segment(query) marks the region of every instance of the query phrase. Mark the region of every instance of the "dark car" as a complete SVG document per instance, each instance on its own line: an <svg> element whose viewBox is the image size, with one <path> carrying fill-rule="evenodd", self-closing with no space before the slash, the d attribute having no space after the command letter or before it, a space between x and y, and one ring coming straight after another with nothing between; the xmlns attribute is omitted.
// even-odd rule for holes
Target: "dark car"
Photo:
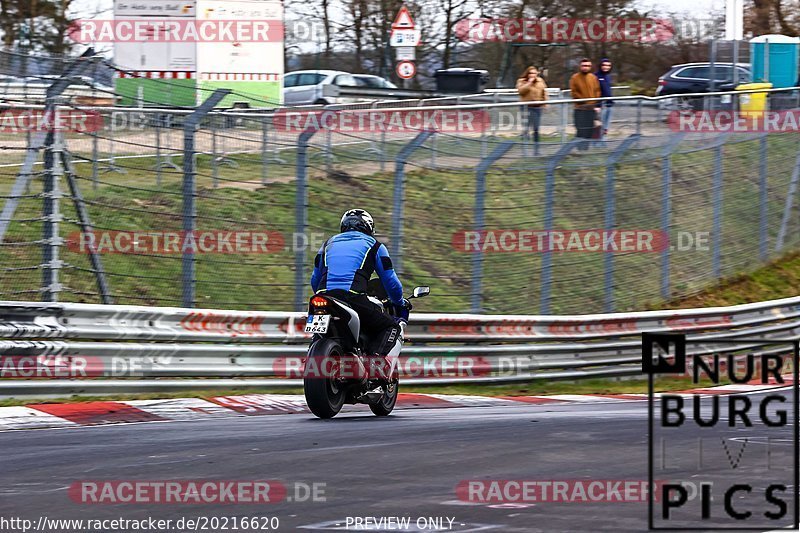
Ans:
<svg viewBox="0 0 800 533"><path fill-rule="evenodd" d="M675 65L666 73L659 78L655 96L682 95L686 94L710 92L711 69L709 62L703 63L691 63ZM740 63L735 66L731 63L718 62L714 64L714 92L732 91L736 86L751 81L751 73L749 64ZM702 98L679 98L673 101L667 100L661 102L662 107L682 106L702 107Z"/></svg>
<svg viewBox="0 0 800 533"><path fill-rule="evenodd" d="M710 63L689 63L672 66L668 72L659 78L656 96L661 96L705 92L709 92L711 75ZM732 63L714 63L715 91L732 90L735 85L748 82L752 79L749 64L739 64L735 67L738 74L738 80L734 82L734 67Z"/></svg>

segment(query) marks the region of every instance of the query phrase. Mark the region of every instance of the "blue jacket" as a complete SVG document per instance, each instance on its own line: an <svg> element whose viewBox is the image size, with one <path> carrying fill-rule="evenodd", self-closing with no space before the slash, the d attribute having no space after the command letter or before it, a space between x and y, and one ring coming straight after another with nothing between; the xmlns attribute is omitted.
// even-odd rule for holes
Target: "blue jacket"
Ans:
<svg viewBox="0 0 800 533"><path fill-rule="evenodd" d="M599 82L601 90L601 97L612 97L612 77L611 72L604 73L601 69L595 73L595 75ZM614 105L614 101L605 101L601 103L606 107L610 107Z"/></svg>
<svg viewBox="0 0 800 533"><path fill-rule="evenodd" d="M394 270L386 247L374 238L358 231L348 231L334 236L324 243L317 254L311 279L311 286L315 293L327 289L342 289L358 293L366 293L368 282L373 272L377 273L392 303L402 306L403 288Z"/></svg>

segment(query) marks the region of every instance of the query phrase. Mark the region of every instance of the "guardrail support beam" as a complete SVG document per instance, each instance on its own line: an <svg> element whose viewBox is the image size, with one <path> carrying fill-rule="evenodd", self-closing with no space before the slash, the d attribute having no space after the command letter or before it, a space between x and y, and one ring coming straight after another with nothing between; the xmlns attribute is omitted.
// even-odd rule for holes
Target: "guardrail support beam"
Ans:
<svg viewBox="0 0 800 533"><path fill-rule="evenodd" d="M713 278L720 279L721 273L722 220L723 200L723 147L729 136L728 134L723 134L718 137L713 148L714 159L713 186L712 184L713 197L712 201L713 207L713 222L712 236L713 242L712 263Z"/></svg>
<svg viewBox="0 0 800 533"><path fill-rule="evenodd" d="M408 159L423 143L436 132L427 130L419 133L405 146L400 151L395 159L395 174L394 178L392 235L391 236L391 253L394 269L399 276L402 272L402 252L404 209L405 185L405 166Z"/></svg>
<svg viewBox="0 0 800 533"><path fill-rule="evenodd" d="M759 256L761 261L766 261L768 257L768 190L767 186L768 164L768 143L767 134L762 134L759 138L759 237ZM738 41L733 42L738 45Z"/></svg>
<svg viewBox="0 0 800 533"><path fill-rule="evenodd" d="M480 234L484 229L485 225L484 217L485 213L486 174L490 166L505 155L510 149L518 143L514 141L505 141L498 146L486 157L479 163L476 169L476 191L474 211L474 230ZM480 249L473 252L472 267L471 312L480 314L483 310L482 280L483 276L483 251Z"/></svg>
<svg viewBox="0 0 800 533"><path fill-rule="evenodd" d="M310 140L319 130L315 127L306 129L298 136L296 162L295 226L296 235L292 242L297 242L298 236L305 235L308 223L307 218L308 195L307 184L308 150ZM305 249L299 247L295 251L295 311L303 311L306 307L306 281L305 268L307 255ZM311 241L303 238L303 243Z"/></svg>
<svg viewBox="0 0 800 533"><path fill-rule="evenodd" d="M547 163L545 180L544 217L544 230L548 236L547 243L542 253L541 276L540 305L540 313L546 315L550 313L552 276L552 252L549 248L550 244L549 236L553 229L553 208L555 188L555 173L562 160L566 157L576 148L582 145L586 139L573 139L560 147Z"/></svg>
<svg viewBox="0 0 800 533"><path fill-rule="evenodd" d="M606 166L605 199L604 232L613 231L616 225L616 213L615 180L616 166L629 148L641 139L640 134L634 133L622 141L619 146L608 155ZM609 313L615 311L614 288L614 251L603 250L604 266L604 310Z"/></svg>
<svg viewBox="0 0 800 533"><path fill-rule="evenodd" d="M669 141L664 147L662 153L662 198L661 225L662 235L668 239L670 238L672 215L672 204L671 200L672 192L672 156L674 152L686 136L682 133L678 133L671 137ZM671 297L670 266L671 253L669 241L661 253L661 297L666 300Z"/></svg>
<svg viewBox="0 0 800 533"><path fill-rule="evenodd" d="M800 151L798 151L786 198L784 210L781 224L777 238L775 248L775 252L780 252L783 248L786 235L795 197L797 193L798 183L800 180Z"/></svg>

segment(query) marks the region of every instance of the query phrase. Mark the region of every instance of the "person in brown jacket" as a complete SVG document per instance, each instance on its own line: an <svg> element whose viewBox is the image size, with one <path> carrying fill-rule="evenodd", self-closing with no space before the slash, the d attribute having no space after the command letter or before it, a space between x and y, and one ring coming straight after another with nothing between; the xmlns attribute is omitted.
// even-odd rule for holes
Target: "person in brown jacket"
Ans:
<svg viewBox="0 0 800 533"><path fill-rule="evenodd" d="M570 82L571 98L576 99L597 98L601 98L601 88L598 79L592 72L592 63L590 59L585 58L580 61L580 70L571 77ZM583 102L576 102L574 112L574 123L577 131L575 137L582 138L591 139L594 127L594 122L597 117L597 101L587 101Z"/></svg>
<svg viewBox="0 0 800 533"><path fill-rule="evenodd" d="M547 100L547 84L539 75L539 71L537 67L529 65L516 81L516 88L522 102L543 102ZM532 129L533 131L533 142L539 143L539 132L541 120L541 114L545 104L529 104L525 106L527 109L527 123L523 133L523 139L527 139Z"/></svg>

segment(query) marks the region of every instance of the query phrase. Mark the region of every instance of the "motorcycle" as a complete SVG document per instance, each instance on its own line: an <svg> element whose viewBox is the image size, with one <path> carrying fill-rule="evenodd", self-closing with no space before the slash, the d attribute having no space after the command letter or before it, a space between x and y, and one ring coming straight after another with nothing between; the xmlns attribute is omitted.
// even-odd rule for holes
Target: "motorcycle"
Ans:
<svg viewBox="0 0 800 533"><path fill-rule="evenodd" d="M366 350L371 341L360 329L360 321L357 313L345 302L326 294L316 294L310 300L305 332L313 334L304 365L304 393L307 405L313 414L322 419L333 418L345 404L367 404L376 416L387 416L393 411L397 399L399 386L398 358L400 350L393 350L381 361L370 360L370 354ZM403 309L391 304L379 280L374 279L369 282L367 293L369 299L391 317L407 319L412 304ZM415 287L408 300L425 296L431 292L428 286ZM402 345L405 326L405 321L401 320L398 346Z"/></svg>

